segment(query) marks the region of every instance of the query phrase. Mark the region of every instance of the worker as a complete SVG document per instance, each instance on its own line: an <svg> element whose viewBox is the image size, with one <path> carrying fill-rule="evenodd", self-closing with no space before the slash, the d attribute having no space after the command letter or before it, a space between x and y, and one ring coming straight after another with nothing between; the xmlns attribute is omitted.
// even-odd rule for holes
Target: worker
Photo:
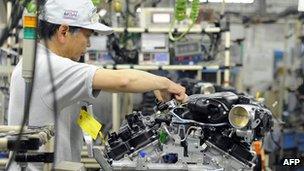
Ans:
<svg viewBox="0 0 304 171"><path fill-rule="evenodd" d="M111 28L100 23L96 9L90 0L47 0L42 11L39 13L38 35L40 40L37 46L36 65L36 70L34 76L34 82L30 108L29 126L42 126L54 124L53 114L54 115L52 86L50 78L48 59L49 58L53 75L53 81L55 88L57 97L55 100L58 106L59 115L57 132L59 136L57 148L56 161L71 161L75 150L81 152L72 145L79 140L74 137L82 137L77 135L70 135L71 128L69 121L70 114L61 113L68 107L82 100L89 99L94 99L100 91L138 93L150 91L154 91L158 100L168 100L167 97L174 97L179 101L185 101L187 97L184 87L171 81L167 78L151 74L143 71L130 69L118 70L103 69L92 65L77 62L86 52L86 48L90 46L90 37L94 30L102 35L107 35L113 32ZM22 59L15 68L11 77L9 109L8 114L8 123L11 125L20 125L23 115L25 91L25 83L22 77Z"/></svg>

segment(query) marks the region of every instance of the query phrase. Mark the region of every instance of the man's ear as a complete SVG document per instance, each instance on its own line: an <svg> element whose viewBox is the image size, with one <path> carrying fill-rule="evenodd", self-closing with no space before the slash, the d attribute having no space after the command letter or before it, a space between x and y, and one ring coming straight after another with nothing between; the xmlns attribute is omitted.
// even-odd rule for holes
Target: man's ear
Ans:
<svg viewBox="0 0 304 171"><path fill-rule="evenodd" d="M60 25L59 29L58 27L58 32L57 37L58 35L58 39L61 43L65 43L66 41L66 39L69 35L69 26L67 25Z"/></svg>

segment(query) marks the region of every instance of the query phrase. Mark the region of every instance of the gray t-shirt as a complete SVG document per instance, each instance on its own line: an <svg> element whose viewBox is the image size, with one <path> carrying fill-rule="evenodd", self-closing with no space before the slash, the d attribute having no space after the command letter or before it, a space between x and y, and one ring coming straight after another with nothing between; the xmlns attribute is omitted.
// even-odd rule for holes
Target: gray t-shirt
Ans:
<svg viewBox="0 0 304 171"><path fill-rule="evenodd" d="M74 116L79 114L79 107L77 104L78 101L83 101L97 97L99 91L93 91L92 88L93 77L98 67L86 64L75 62L69 59L57 55L48 50L44 45L38 44L37 49L37 53L35 77L31 103L30 109L29 124L31 126L42 126L54 124L53 103L52 85L50 80L49 67L47 59L47 54L49 54L53 73L54 83L56 90L57 100L57 105L59 110L58 129L59 134L56 158L57 161L70 161L75 160L75 151L80 154L80 143L74 143L81 140L81 131L72 129L80 129L75 124L76 117ZM8 125L20 125L22 121L23 115L24 99L25 83L22 74L22 59L16 67L12 74L10 90L10 98L8 114ZM72 111L77 113L69 113Z"/></svg>

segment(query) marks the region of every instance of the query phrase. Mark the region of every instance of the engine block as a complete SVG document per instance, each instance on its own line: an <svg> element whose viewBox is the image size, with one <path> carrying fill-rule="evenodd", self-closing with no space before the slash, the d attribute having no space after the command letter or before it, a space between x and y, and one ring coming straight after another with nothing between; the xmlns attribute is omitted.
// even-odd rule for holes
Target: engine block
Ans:
<svg viewBox="0 0 304 171"><path fill-rule="evenodd" d="M135 112L126 116L125 122L117 133L109 133L107 145L105 149L106 158L114 170L225 170L252 170L255 165L256 154L251 150L251 144L254 140L258 140L262 139L265 133L271 130L273 124L271 112L262 104L244 95L238 95L232 92L221 92L206 95L200 94L190 95L187 104L179 104L174 100L164 103L159 103L155 112L148 116L144 116L139 112Z"/></svg>

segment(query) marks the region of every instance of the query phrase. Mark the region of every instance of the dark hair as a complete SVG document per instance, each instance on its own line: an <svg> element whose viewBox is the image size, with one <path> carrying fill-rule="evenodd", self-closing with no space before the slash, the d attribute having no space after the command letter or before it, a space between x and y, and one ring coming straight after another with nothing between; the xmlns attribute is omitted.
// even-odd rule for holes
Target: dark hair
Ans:
<svg viewBox="0 0 304 171"><path fill-rule="evenodd" d="M56 24L50 23L46 21L42 20L39 20L38 23L37 32L39 40L40 39L47 39L45 40L51 39L53 35L57 32L60 26L60 24ZM69 27L69 32L74 33L78 31L79 31L80 27L70 26Z"/></svg>

